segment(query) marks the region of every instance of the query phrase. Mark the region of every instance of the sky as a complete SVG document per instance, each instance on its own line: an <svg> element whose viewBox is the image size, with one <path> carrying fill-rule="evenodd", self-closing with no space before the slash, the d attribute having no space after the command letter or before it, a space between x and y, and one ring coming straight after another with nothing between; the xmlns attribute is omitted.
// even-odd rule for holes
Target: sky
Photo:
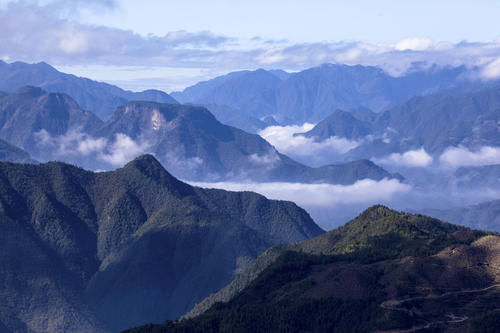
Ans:
<svg viewBox="0 0 500 333"><path fill-rule="evenodd" d="M155 88L170 92L230 71L261 68L297 71L326 63L358 64L379 66L392 75L401 75L416 65L423 66L437 64L443 66L465 65L471 68L478 68L482 78L500 77L500 20L496 17L500 10L500 1L484 0L475 1L421 0L359 0L345 1L323 0L256 0L252 1L218 0L186 0L180 1L162 0L0 0L0 59L9 62L17 61L34 62L45 61L62 71L116 84L127 89L136 90Z"/></svg>

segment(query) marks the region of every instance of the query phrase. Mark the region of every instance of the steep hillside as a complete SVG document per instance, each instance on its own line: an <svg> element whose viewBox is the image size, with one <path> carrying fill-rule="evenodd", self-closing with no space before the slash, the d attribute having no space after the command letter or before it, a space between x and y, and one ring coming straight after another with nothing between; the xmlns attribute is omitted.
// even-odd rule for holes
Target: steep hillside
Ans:
<svg viewBox="0 0 500 333"><path fill-rule="evenodd" d="M28 153L20 148L13 145L5 141L0 139L0 161L4 161L22 163L36 163L36 161L32 159Z"/></svg>
<svg viewBox="0 0 500 333"><path fill-rule="evenodd" d="M146 155L138 158L117 171L94 173L65 164L53 162L39 165L0 163L0 299L0 326L14 332L61 332L115 331L144 323L178 317L204 298L229 282L265 249L275 244L295 242L319 235L323 232L311 219L308 214L293 203L269 200L257 194L248 192L238 193L192 187L175 179L151 156Z"/></svg>
<svg viewBox="0 0 500 333"><path fill-rule="evenodd" d="M344 226L315 238L293 245L276 247L265 252L244 275L197 307L189 316L200 315L177 322L168 321L162 325L150 325L135 329L129 332L218 332L317 331L340 332L365 331L416 331L424 328L447 332L470 331L488 331L500 317L496 304L500 293L500 237L450 224L424 216L396 212L381 206L374 206ZM223 301L212 306L213 301Z"/></svg>
<svg viewBox="0 0 500 333"><path fill-rule="evenodd" d="M63 135L70 129L77 129L83 132L90 132L102 126L102 121L90 112L82 110L79 106L72 98L65 94L53 93L47 93L40 88L32 87L25 87L0 99L0 137L5 140L24 149L37 158L43 159L42 154L43 148L43 138L48 135L53 136Z"/></svg>
<svg viewBox="0 0 500 333"><path fill-rule="evenodd" d="M72 97L85 110L91 111L105 121L117 107L123 105L132 100L145 100L166 103L177 103L174 99L164 92L156 90L149 90L137 93L124 90L118 87L108 84L60 72L46 63L30 64L19 62L8 64L4 62L0 61L0 90L8 92L12 92L25 86L34 86L39 87L49 92L58 93L65 93Z"/></svg>
<svg viewBox="0 0 500 333"><path fill-rule="evenodd" d="M250 134L236 128L221 124L206 108L184 105L163 104L148 102L130 102L125 106L117 109L113 115L96 134L112 141L115 135L122 133L145 146L175 175L184 179L207 181L230 180L274 181L288 181L312 183L319 182L349 184L361 179L368 178L377 180L396 177L369 161L361 161L318 168L311 168L297 162L280 153L272 146L258 135Z"/></svg>

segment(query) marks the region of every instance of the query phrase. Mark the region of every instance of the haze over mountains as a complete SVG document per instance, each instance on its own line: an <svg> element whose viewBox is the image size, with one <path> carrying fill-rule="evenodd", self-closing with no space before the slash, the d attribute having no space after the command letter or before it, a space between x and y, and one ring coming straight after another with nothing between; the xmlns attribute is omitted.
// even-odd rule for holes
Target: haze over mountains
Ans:
<svg viewBox="0 0 500 333"><path fill-rule="evenodd" d="M202 331L308 330L342 328L416 329L425 324L463 329L496 319L491 300L498 299L498 236L464 226L500 232L498 201L500 172L500 90L495 82L471 81L465 67L416 70L395 78L375 67L326 65L295 73L262 70L236 72L201 83L173 95L182 105L163 92L130 93L109 85L58 72L47 64L0 63L0 101L0 159L30 164L0 163L0 295L9 302L0 305L0 331L91 331L112 332L144 324L178 318L200 303L190 315L206 313L189 321L137 328L137 330ZM379 205L371 208L345 226L326 233L315 223L331 230L373 203L383 203L429 214L466 226L451 225L429 217L400 213ZM208 187L238 189L240 193L187 185L175 177ZM247 190L252 189L275 199L290 199L296 203L271 200ZM309 320L297 321L301 313L313 314ZM475 305L486 309L482 317L475 312ZM441 308L433 291L445 300ZM460 306L453 303L456 295L462 296ZM57 159L80 167L58 162L38 163ZM94 170L118 170L102 172L87 171L78 167ZM269 318L256 327L259 318ZM226 301L209 309L215 301Z"/></svg>
<svg viewBox="0 0 500 333"><path fill-rule="evenodd" d="M93 169L105 169L122 165L131 158L145 152L152 152L174 174L185 179L208 181L230 179L250 179L256 181L290 181L311 183L318 182L349 184L365 178L380 180L384 178L402 178L391 174L369 161L365 160L316 168L311 168L294 161L281 153L260 137L220 123L210 112L200 107L144 102L129 102L125 106L117 108L110 119L104 123L90 112L80 109L77 103L66 94L48 93L37 87L25 87L0 99L0 137L26 150L36 159L43 161L59 159Z"/></svg>
<svg viewBox="0 0 500 333"><path fill-rule="evenodd" d="M13 92L25 86L37 86L49 92L60 93L65 93L69 95L85 110L90 111L103 120L108 119L112 113L117 107L122 105L131 100L145 100L154 101L162 103L177 103L177 101L164 92L157 90L149 90L141 92L133 92L124 90L116 86L101 82L97 82L89 79L59 72L54 68L46 63L29 64L21 62L16 62L9 64L0 60L0 90L7 92Z"/></svg>
<svg viewBox="0 0 500 333"><path fill-rule="evenodd" d="M263 70L236 72L194 85L181 92L175 92L171 95L183 103L212 104L226 105L241 113L258 118L272 116L279 122L285 124L301 124L305 122L315 123L321 121L337 109L349 110L363 107L377 112L384 111L413 97L461 87L472 87L467 79L467 72L464 67L450 68L441 68L435 67L428 70L416 70L401 77L392 77L379 68L366 66L352 66L328 64L284 76L276 75L275 72Z"/></svg>

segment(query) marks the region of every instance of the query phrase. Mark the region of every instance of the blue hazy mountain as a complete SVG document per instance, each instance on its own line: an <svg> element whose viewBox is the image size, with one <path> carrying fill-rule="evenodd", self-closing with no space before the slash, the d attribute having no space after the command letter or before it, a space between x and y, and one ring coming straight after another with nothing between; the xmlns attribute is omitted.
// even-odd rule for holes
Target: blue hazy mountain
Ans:
<svg viewBox="0 0 500 333"><path fill-rule="evenodd" d="M44 160L44 152L40 144L45 136L58 136L66 134L69 129L78 129L83 132L91 132L103 125L102 121L91 112L82 110L76 102L69 96L63 93L48 93L37 87L24 87L0 99L0 138L22 148L30 153L34 158Z"/></svg>
<svg viewBox="0 0 500 333"><path fill-rule="evenodd" d="M450 147L462 146L474 150L486 145L493 146L500 146L500 132L498 126L500 119L500 86L486 88L472 92L457 91L451 92L444 92L413 98L382 113L361 112L351 113L337 111L318 123L313 129L303 135L314 138L318 141L322 141L332 136L339 136L357 140L362 139L362 144L346 154L345 158L371 158L423 148L430 154L439 155Z"/></svg>
<svg viewBox="0 0 500 333"><path fill-rule="evenodd" d="M65 93L71 96L84 109L92 112L102 119L107 119L118 106L122 105L131 100L143 100L160 102L165 103L177 103L173 98L164 92L156 90L149 90L141 92L133 92L124 90L116 86L60 72L53 67L43 62L35 64L29 64L21 62L15 62L10 64L0 61L0 90L7 92L12 92L24 86L35 86L40 87L49 92Z"/></svg>
<svg viewBox="0 0 500 333"><path fill-rule="evenodd" d="M433 67L425 70L414 70L401 77L390 76L380 68L367 66L353 66L329 64L294 73L278 76L276 72L263 70L235 72L186 88L183 92L171 93L178 101L202 104L223 104L248 115L259 118L270 115L274 116L281 123L319 122L338 109L349 110L362 107L378 112L386 110L417 95L425 95L462 86L467 84L462 78L466 70L464 67L450 68Z"/></svg>
<svg viewBox="0 0 500 333"><path fill-rule="evenodd" d="M500 200L491 200L493 201L484 202L474 205L444 209L422 209L418 211L419 213L431 216L458 224L470 226L472 228L497 232L500 232Z"/></svg>
<svg viewBox="0 0 500 333"><path fill-rule="evenodd" d="M105 137L111 140L118 133L125 134L134 140L144 143L153 154L175 175L184 179L203 181L238 180L318 183L351 184L361 179L368 178L378 180L385 178L400 178L400 176L391 174L368 160L362 160L317 168L312 168L297 162L282 154L261 137L221 123L205 108L186 105L162 104L150 102L129 102L128 104L117 109L113 115L96 134L99 137Z"/></svg>

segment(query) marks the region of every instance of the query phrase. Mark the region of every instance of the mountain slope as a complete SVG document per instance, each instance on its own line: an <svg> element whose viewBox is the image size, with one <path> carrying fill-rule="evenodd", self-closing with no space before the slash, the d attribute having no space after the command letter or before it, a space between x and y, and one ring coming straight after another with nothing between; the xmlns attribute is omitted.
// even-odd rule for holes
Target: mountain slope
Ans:
<svg viewBox="0 0 500 333"><path fill-rule="evenodd" d="M177 317L209 294L226 284L263 250L275 244L299 241L323 233L306 212L290 202L271 201L257 194L248 192L238 193L192 187L174 179L153 157L145 155L112 172L94 173L65 164L53 162L39 165L0 163L0 224L2 229L0 247L0 294L3 300L0 313L0 322L10 330L18 332L36 331L115 331L145 322Z"/></svg>
<svg viewBox="0 0 500 333"><path fill-rule="evenodd" d="M460 207L448 209L423 209L419 211L421 213L458 224L463 225L467 225L477 229L500 232L500 200L494 200L464 207Z"/></svg>
<svg viewBox="0 0 500 333"><path fill-rule="evenodd" d="M45 159L43 145L44 139L48 136L59 136L65 134L71 129L83 132L91 132L103 125L102 121L90 112L82 110L76 102L66 94L54 93L47 93L40 88L32 87L25 87L0 99L0 137L5 140L26 150L36 158Z"/></svg>
<svg viewBox="0 0 500 333"><path fill-rule="evenodd" d="M148 325L129 332L213 332L318 331L333 332L411 330L427 328L450 332L473 328L478 331L487 328L499 318L496 301L500 295L500 237L441 222L424 216L399 213L380 206L374 206L343 227L295 245L277 247L267 251L252 265L253 273L246 271L247 280L239 287L233 282L234 291L225 297L220 296L224 290L211 297L227 302L216 304L202 315L178 322L167 321L163 326Z"/></svg>
<svg viewBox="0 0 500 333"><path fill-rule="evenodd" d="M435 67L425 70L414 70L400 77L392 77L377 67L363 66L352 66L328 64L285 75L278 75L272 71L259 70L251 72L236 72L197 84L173 95L181 101L202 104L208 103L225 105L245 114L258 117L273 116L281 123L292 123L301 124L305 122L317 123L337 109L351 110L363 107L379 112L388 109L417 95L423 95L468 85L466 81L461 80L461 75L465 73L465 68L439 68Z"/></svg>
<svg viewBox="0 0 500 333"><path fill-rule="evenodd" d="M236 128L224 125L217 121L213 115L204 108L184 105L161 104L149 102L131 102L123 107L117 109L113 115L96 134L111 140L120 133L124 134L145 146L175 175L184 179L204 181L235 180L270 181L321 182L349 184L361 179L368 178L377 180L396 177L369 161L360 161L339 165L326 166L321 168L310 168L295 161L280 153L272 146L258 135L250 134Z"/></svg>
<svg viewBox="0 0 500 333"><path fill-rule="evenodd" d="M0 139L0 161L4 161L22 163L36 163L36 161L32 159L28 153L20 148L13 145L5 141Z"/></svg>
<svg viewBox="0 0 500 333"><path fill-rule="evenodd" d="M137 93L124 90L118 87L108 84L59 72L54 68L46 63L30 64L19 62L9 64L0 61L0 89L8 92L12 92L24 86L37 86L49 92L60 93L65 93L72 97L85 110L91 111L104 120L108 118L116 107L120 106L131 100L147 100L164 103L177 103L174 99L164 92L156 90L149 90Z"/></svg>
<svg viewBox="0 0 500 333"><path fill-rule="evenodd" d="M349 152L347 156L351 158L365 158L386 155L394 152L398 153L423 148L429 153L436 156L444 152L447 148L462 146L474 151L484 146L500 146L500 133L498 126L500 119L500 86L473 92L440 93L432 95L412 98L409 101L379 115L376 120L371 123L373 130L371 139Z"/></svg>
<svg viewBox="0 0 500 333"><path fill-rule="evenodd" d="M349 112L338 110L329 116L315 125L313 129L305 133L295 134L298 135L302 135L306 137L314 137L317 141L322 141L334 136L353 140L362 139L373 132L372 126L369 122L360 120L358 119Z"/></svg>

